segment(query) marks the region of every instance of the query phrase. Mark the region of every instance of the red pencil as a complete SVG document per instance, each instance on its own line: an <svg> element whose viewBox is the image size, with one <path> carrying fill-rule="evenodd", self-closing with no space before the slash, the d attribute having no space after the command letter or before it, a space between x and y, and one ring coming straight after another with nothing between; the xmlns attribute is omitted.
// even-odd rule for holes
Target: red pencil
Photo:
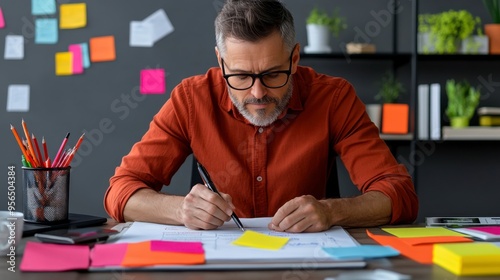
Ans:
<svg viewBox="0 0 500 280"><path fill-rule="evenodd" d="M46 162L49 157L48 156L48 151L46 143L44 137L42 137L42 144L44 152L44 161ZM51 166L46 166L49 167Z"/></svg>
<svg viewBox="0 0 500 280"><path fill-rule="evenodd" d="M64 138L58 151L52 163L52 166L50 167L57 167L58 162L59 164L60 157L61 157L64 150L64 148L68 140L70 133L67 133L66 137Z"/></svg>
<svg viewBox="0 0 500 280"><path fill-rule="evenodd" d="M37 155L37 159L38 161L41 165L42 168L43 166L43 158L42 158L38 143L37 139L36 138L32 132L32 140L34 144Z"/></svg>

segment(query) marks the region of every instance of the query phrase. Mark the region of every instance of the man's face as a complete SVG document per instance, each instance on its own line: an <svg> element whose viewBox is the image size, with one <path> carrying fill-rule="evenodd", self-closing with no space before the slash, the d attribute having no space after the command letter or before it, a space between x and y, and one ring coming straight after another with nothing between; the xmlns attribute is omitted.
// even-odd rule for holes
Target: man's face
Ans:
<svg viewBox="0 0 500 280"><path fill-rule="evenodd" d="M276 32L266 38L254 43L238 40L231 38L226 39L226 52L224 57L220 57L220 53L216 50L219 62L223 68L226 75L239 74L260 74L281 71L278 75L272 73L264 78L266 85L262 83L261 79L255 78L254 84L250 88L242 90L232 88L228 86L229 95L234 105L247 120L254 125L259 126L267 126L274 122L287 106L292 94L292 88L291 75L288 79L288 73L282 73L290 70L290 74L295 73L298 60L298 47L294 48L292 54L286 49L279 34ZM245 78L250 85L252 78L238 75L230 78L231 86L238 85ZM266 86L281 86L284 82L284 86L277 88L270 88ZM274 84L277 79L279 84Z"/></svg>

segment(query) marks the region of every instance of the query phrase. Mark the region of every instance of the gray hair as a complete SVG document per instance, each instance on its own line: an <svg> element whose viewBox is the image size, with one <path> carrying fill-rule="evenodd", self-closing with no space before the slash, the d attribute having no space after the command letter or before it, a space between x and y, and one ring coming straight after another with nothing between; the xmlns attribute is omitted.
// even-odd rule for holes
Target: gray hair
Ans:
<svg viewBox="0 0 500 280"><path fill-rule="evenodd" d="M216 45L223 57L226 51L225 41L228 37L251 42L255 42L268 36L274 32L279 31L286 47L291 51L295 45L295 37L294 20L292 15L286 7L278 0L228 0L216 18L215 23Z"/></svg>

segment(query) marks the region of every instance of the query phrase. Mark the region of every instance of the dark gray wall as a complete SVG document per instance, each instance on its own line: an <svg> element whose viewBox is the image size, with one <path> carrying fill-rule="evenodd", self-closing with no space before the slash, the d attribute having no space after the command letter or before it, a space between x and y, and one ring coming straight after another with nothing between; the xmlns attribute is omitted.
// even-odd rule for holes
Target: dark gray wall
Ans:
<svg viewBox="0 0 500 280"><path fill-rule="evenodd" d="M22 117L26 120L32 132L47 139L51 151L57 150L61 140L68 131L72 134L68 145L73 145L83 131L88 136L73 164L69 211L99 215L105 215L102 205L102 199L110 178L121 159L146 130L152 117L167 99L171 90L182 78L205 72L208 67L215 66L213 21L223 1L188 0L184 1L156 0L141 1L121 0L102 0L98 1L57 1L58 4L72 2L87 2L88 24L85 29L59 30L59 42L54 45L34 45L33 17L30 12L30 1L0 1L8 25L0 31L0 55L4 50L4 39L7 34L23 35L25 39L25 60L17 61L0 59L0 127L4 128L1 133L0 158L4 171L0 173L0 182L6 182L7 166L13 164L17 167L17 186L21 188L20 152L8 128L11 122L20 131ZM499 193L497 189L500 165L500 148L497 142L474 142L432 143L422 147L421 152L431 147L423 159L412 157L408 142L388 142L397 156L407 160L409 169L414 170L421 203L420 220L427 215L467 214L500 215L500 209L491 207ZM384 18L388 10L389 0L368 1L364 0L314 1L288 0L284 1L295 16L297 39L303 47L307 45L305 22L308 13L315 5L332 10L338 6L347 19L348 29L332 42L334 51L340 51L340 46L356 37L376 44L379 52L392 52L393 17ZM117 58L114 62L95 63L80 76L58 77L54 75L54 53L66 50L69 44L88 41L93 36L115 35ZM301 64L313 66L320 72L344 77L352 82L364 102L373 104L378 80L384 71L392 68L391 61L356 61L303 59ZM497 63L427 62L421 64L419 78L423 83L442 82L449 78L468 78L472 83L480 76L492 75L493 80L500 80ZM166 11L175 28L174 32L150 48L134 48L128 46L130 21L143 19L161 7ZM140 69L157 67L166 69L167 95L141 96L138 91ZM480 0L427 0L421 1L421 11L430 13L451 9L467 9L489 23L489 19ZM29 113L9 113L5 111L8 84L31 84L31 107ZM411 0L402 0L398 23L397 47L399 51L411 51ZM168 189L179 194L185 194L189 188L191 158L187 159ZM340 166L342 194L348 196L357 194L344 168ZM499 106L498 86L481 105ZM399 76L409 86L409 64L398 69ZM0 209L7 209L6 188L0 195ZM111 131L104 131L100 126L101 121L111 123ZM410 95L405 95L402 100L409 101Z"/></svg>

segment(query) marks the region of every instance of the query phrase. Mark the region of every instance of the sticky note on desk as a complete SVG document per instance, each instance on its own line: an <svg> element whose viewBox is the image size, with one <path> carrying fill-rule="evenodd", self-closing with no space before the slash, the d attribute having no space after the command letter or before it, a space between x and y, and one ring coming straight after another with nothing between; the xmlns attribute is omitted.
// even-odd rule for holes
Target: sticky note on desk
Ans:
<svg viewBox="0 0 500 280"><path fill-rule="evenodd" d="M250 230L246 230L239 238L232 242L233 245L243 246L261 249L278 250L280 249L288 242L289 238L285 237L272 236Z"/></svg>
<svg viewBox="0 0 500 280"><path fill-rule="evenodd" d="M439 227L429 227L431 228L423 227L410 227L408 228L382 228L382 230L401 238L427 237L448 236L467 236L465 235L445 228Z"/></svg>
<svg viewBox="0 0 500 280"><path fill-rule="evenodd" d="M388 257L397 256L401 253L389 246L373 245L359 245L361 246L347 247L324 247L323 250L331 256L336 259L366 259Z"/></svg>
<svg viewBox="0 0 500 280"><path fill-rule="evenodd" d="M42 243L29 241L26 245L22 260L20 266L20 271L63 271L79 269L87 269L89 265L90 250L88 246L84 245L66 245Z"/></svg>

